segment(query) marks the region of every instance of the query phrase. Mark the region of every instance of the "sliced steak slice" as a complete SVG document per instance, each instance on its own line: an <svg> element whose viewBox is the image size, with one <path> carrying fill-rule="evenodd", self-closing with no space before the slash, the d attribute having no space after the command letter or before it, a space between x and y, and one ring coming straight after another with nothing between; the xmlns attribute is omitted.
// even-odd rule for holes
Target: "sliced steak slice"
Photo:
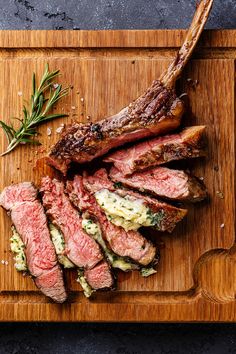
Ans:
<svg viewBox="0 0 236 354"><path fill-rule="evenodd" d="M48 215L53 223L60 229L64 236L66 252L68 257L73 263L79 267L84 267L89 269L94 267L97 263L101 261L103 257L97 244L82 228L82 220L78 212L72 206L69 199L64 192L64 184L56 179L52 179L48 177L43 177L40 190L43 195L42 201Z"/></svg>
<svg viewBox="0 0 236 354"><path fill-rule="evenodd" d="M132 146L130 148L117 150L109 155L103 160L106 162L113 163L116 168L124 175L129 175L137 171L139 171L175 160L200 157L206 155L203 134L206 126L194 126L183 129L184 130L177 134L168 135L148 140Z"/></svg>
<svg viewBox="0 0 236 354"><path fill-rule="evenodd" d="M155 167L146 171L137 172L129 176L125 176L114 167L110 170L110 174L111 179L115 182L121 182L125 186L133 188L138 190L142 192L147 192L159 197L166 198L171 200L184 201L197 202L202 200L206 198L207 194L206 188L202 182L198 179L181 170L175 170L163 167Z"/></svg>
<svg viewBox="0 0 236 354"><path fill-rule="evenodd" d="M102 232L103 237L115 254L124 257L128 257L140 264L145 265L149 264L154 260L156 253L156 248L137 231L130 231L126 232L123 228L115 225L110 222L96 201L95 197L84 188L83 179L80 175L76 175L73 181L67 181L67 191L72 202L83 212L87 212L94 217L99 224Z"/></svg>
<svg viewBox="0 0 236 354"><path fill-rule="evenodd" d="M60 229L64 236L66 253L67 257L78 267L85 268L86 274L86 279L89 275L91 270L91 280L97 275L97 285L101 273L99 263L103 260L103 256L99 247L95 240L94 240L82 229L82 218L73 206L64 191L64 184L56 179L51 179L48 177L43 177L40 191L43 193L43 204L52 222ZM100 284L97 288L103 288L104 278L107 278L106 287L113 287L113 279L109 267L102 267L106 273L102 276ZM110 285L108 286L107 285L110 279Z"/></svg>
<svg viewBox="0 0 236 354"><path fill-rule="evenodd" d="M200 3L197 9L190 28L185 40L182 46L174 60L169 67L161 76L159 80L155 80L145 93L118 113L103 120L97 123L81 125L77 123L68 128L64 135L51 150L47 161L65 174L71 162L83 163L88 162L99 156L103 155L113 148L134 141L151 136L156 136L171 131L179 126L184 109L184 105L181 99L176 96L175 89L175 82L180 75L185 65L189 59L202 31L209 14L213 0L205 0Z"/></svg>
<svg viewBox="0 0 236 354"><path fill-rule="evenodd" d="M120 196L129 199L127 200L136 201L138 205L141 201L145 206L147 206L151 213L153 213L153 221L158 221L153 226L160 231L167 231L171 232L175 228L176 224L182 220L187 213L187 210L185 209L178 208L166 203L142 194L126 189L122 189L119 183L113 183L108 177L106 169L99 169L94 175L88 176L85 180L85 185L92 193L96 193L102 190L108 190Z"/></svg>
<svg viewBox="0 0 236 354"><path fill-rule="evenodd" d="M28 268L34 278L36 286L47 296L51 298L55 301L61 303L65 301L67 297L65 290L62 271L57 262L57 257L52 243L47 225L47 220L42 206L37 197L37 190L30 181L13 185L5 188L1 194L0 199L0 205L10 212L13 223L25 246L25 251Z"/></svg>
<svg viewBox="0 0 236 354"><path fill-rule="evenodd" d="M87 281L94 290L103 289L111 289L113 285L113 279L110 268L107 262L106 261L102 261L92 269L86 270L84 271L84 275Z"/></svg>

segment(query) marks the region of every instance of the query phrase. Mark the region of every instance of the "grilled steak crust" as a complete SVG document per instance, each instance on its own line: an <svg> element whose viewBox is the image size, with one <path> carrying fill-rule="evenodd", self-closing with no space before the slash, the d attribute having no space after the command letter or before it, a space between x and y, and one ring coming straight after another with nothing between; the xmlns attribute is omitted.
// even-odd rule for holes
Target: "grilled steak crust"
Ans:
<svg viewBox="0 0 236 354"><path fill-rule="evenodd" d="M182 220L187 213L187 209L178 208L166 203L145 195L135 192L131 190L119 188L115 187L111 180L108 177L106 169L100 169L93 175L87 177L85 181L86 187L93 193L94 193L102 189L107 189L118 194L123 197L129 196L130 199L137 200L143 200L144 202L154 213L161 212L162 216L159 226L159 231L167 231L171 232L175 228L176 224Z"/></svg>
<svg viewBox="0 0 236 354"><path fill-rule="evenodd" d="M65 290L62 271L57 262L57 257L52 243L47 225L47 220L42 205L37 199L37 191L31 182L26 182L10 186L4 189L0 197L0 203L6 210L10 211L12 220L15 226L17 231L20 235L25 246L25 252L27 260L28 269L34 278L36 286L47 296L51 298L55 301L61 303L65 301L67 297Z"/></svg>
<svg viewBox="0 0 236 354"><path fill-rule="evenodd" d="M78 212L74 209L64 191L64 184L56 179L51 179L48 177L43 177L40 191L44 194L42 200L47 214L55 225L60 229L64 236L66 247L65 246L67 256L73 263L79 267L84 267L89 269L94 267L97 263L101 261L103 257L97 244L82 228L82 220Z"/></svg>
<svg viewBox="0 0 236 354"><path fill-rule="evenodd" d="M160 81L156 80L146 92L127 107L121 110L119 113L93 124L81 124L77 123L68 128L64 135L55 145L51 150L48 158L48 162L65 174L71 162L83 163L88 162L99 156L106 154L111 149L122 145L128 142L136 141L145 137L154 136L168 132L178 127L184 110L183 103L176 95L172 89L165 88Z"/></svg>
<svg viewBox="0 0 236 354"><path fill-rule="evenodd" d="M156 136L170 131L178 127L184 110L183 102L176 96L175 89L175 83L189 59L194 49L209 15L212 6L213 0L205 0L200 2L185 40L182 46L174 59L167 69L162 74L159 80L155 80L151 86L144 94L118 113L97 123L82 125L76 124L71 127L52 149L49 155L48 162L60 170L65 174L69 166L71 161L81 163L88 162L99 156L103 155L111 149L122 145L128 142L136 141L139 139L151 136Z"/></svg>
<svg viewBox="0 0 236 354"><path fill-rule="evenodd" d="M76 175L73 181L67 181L67 191L71 200L77 208L83 212L87 212L94 217L99 224L102 232L102 236L113 252L120 256L128 257L140 264L145 265L149 264L154 260L156 253L156 248L137 231L126 231L121 227L116 226L109 221L97 202L94 196L85 189L82 176Z"/></svg>
<svg viewBox="0 0 236 354"><path fill-rule="evenodd" d="M198 179L181 170L175 170L164 167L155 167L146 171L136 172L129 176L125 176L114 167L110 171L109 175L114 182L121 182L125 186L133 188L138 190L142 192L147 192L159 197L165 198L173 200L184 201L197 202L202 200L206 198L207 194L206 188L202 182Z"/></svg>
<svg viewBox="0 0 236 354"><path fill-rule="evenodd" d="M133 173L139 171L175 160L178 160L206 156L205 145L203 137L203 134L205 130L205 126L194 126L183 129L184 130L177 134L168 135L150 139L132 146L126 149L120 149L108 155L104 160L106 162L113 163L116 168L124 175L128 175Z"/></svg>

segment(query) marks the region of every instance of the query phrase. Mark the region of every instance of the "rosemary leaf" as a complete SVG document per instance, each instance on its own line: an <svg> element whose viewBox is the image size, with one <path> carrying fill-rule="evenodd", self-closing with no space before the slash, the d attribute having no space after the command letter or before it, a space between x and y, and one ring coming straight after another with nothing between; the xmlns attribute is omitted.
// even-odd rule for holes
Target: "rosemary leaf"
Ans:
<svg viewBox="0 0 236 354"><path fill-rule="evenodd" d="M14 128L12 124L8 125L4 122L0 120L0 126L7 137L8 143L7 149L0 156L4 156L13 150L20 144L40 144L40 142L34 139L34 138L37 133L37 126L42 123L49 120L61 117L66 117L66 114L51 114L49 113L58 101L68 94L68 88L62 88L62 85L58 85L56 89L53 86L54 79L59 75L59 70L50 72L48 64L47 63L38 88L36 84L36 76L33 72L32 83L32 95L29 104L23 106L23 118L13 118L19 121L19 125L18 129ZM28 105L31 108L27 108Z"/></svg>

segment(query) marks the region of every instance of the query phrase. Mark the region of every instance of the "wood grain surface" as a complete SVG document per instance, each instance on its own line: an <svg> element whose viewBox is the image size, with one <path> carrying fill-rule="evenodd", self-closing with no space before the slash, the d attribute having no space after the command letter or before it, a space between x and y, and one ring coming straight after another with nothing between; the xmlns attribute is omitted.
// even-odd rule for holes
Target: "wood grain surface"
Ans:
<svg viewBox="0 0 236 354"><path fill-rule="evenodd" d="M13 258L9 251L10 221L4 210L0 210L0 320L5 321L190 321L236 321L236 258L235 235L235 83L236 30L222 31L205 31L197 49L178 84L178 93L188 93L187 109L183 121L183 125L202 124L207 125L208 157L182 164L199 177L203 177L209 192L208 201L189 207L189 213L185 221L176 228L172 234L156 233L147 236L161 246L161 259L157 274L146 279L137 273L118 274L118 291L97 293L91 300L84 299L74 271L67 272L66 281L70 294L69 301L62 305L54 304L38 291L30 277L24 277L15 270ZM70 93L55 109L59 112L66 112L70 116L45 124L39 128L39 140L43 143L42 148L22 145L12 153L0 159L0 190L9 184L29 180L38 184L42 175L54 173L44 163L42 159L51 145L60 137L55 130L62 123L69 123L75 120L87 123L87 115L94 121L115 113L143 92L146 88L168 65L183 40L185 32L181 30L135 31L0 31L0 95L1 99L0 118L8 122L10 117L20 116L23 103L30 96L32 71L41 76L45 63L49 63L50 69L61 69L60 83L71 86ZM1 151L7 146L2 132L0 138ZM196 88L189 84L189 78L199 81ZM46 132L49 126L53 134L49 137ZM2 259L9 264L1 264Z"/></svg>

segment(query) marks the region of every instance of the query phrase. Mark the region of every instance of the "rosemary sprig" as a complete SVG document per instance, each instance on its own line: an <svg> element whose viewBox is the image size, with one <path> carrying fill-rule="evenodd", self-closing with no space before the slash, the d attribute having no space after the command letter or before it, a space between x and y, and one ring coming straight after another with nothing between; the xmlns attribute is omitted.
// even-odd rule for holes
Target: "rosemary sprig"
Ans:
<svg viewBox="0 0 236 354"><path fill-rule="evenodd" d="M0 120L0 126L3 130L8 141L8 146L5 152L3 152L0 156L6 155L20 144L41 144L38 140L33 139L37 133L36 126L51 119L68 116L65 114L50 114L50 112L55 103L68 93L68 88L62 88L62 85L58 84L56 88L52 86L54 80L59 74L59 70L50 72L48 64L46 64L44 73L37 89L36 80L35 73L33 74L32 87L32 93L28 109L24 104L23 109L23 118L13 118L20 122L19 128L17 129L13 126L12 121L9 126L4 122ZM48 93L48 97L46 97L46 93Z"/></svg>

